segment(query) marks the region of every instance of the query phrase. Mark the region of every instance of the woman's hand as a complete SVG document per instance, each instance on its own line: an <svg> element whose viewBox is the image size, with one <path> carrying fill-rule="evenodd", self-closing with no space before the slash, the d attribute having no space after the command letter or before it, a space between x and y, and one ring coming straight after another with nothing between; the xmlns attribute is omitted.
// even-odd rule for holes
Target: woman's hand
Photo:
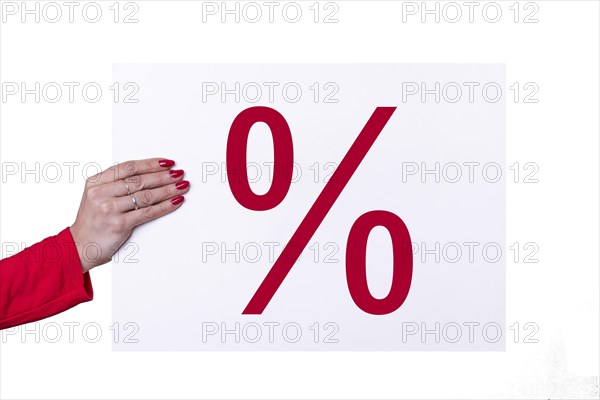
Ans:
<svg viewBox="0 0 600 400"><path fill-rule="evenodd" d="M76 220L70 229L76 245L84 273L96 266L106 263L131 234L135 227L168 214L179 208L184 200L183 194L189 190L189 182L182 179L184 170L170 170L175 162L160 158L152 158L147 160L130 161L119 164L87 179L85 188Z"/></svg>

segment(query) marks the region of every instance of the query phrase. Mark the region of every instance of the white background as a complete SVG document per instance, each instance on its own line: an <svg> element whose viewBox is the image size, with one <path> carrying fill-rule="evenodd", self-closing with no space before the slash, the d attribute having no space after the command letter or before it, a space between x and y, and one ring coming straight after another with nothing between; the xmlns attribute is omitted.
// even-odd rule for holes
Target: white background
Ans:
<svg viewBox="0 0 600 400"><path fill-rule="evenodd" d="M1 25L0 54L1 80L19 82L98 82L106 88L103 100L93 105L80 100L55 104L10 101L1 105L2 163L96 162L107 168L111 161L111 104L108 90L113 62L418 62L492 62L507 63L507 82L536 82L540 87L539 104L508 104L507 164L535 162L540 166L539 184L512 184L507 187L507 243L534 241L540 245L539 264L507 264L507 324L533 322L540 326L539 343L507 342L506 353L373 352L369 353L111 353L111 265L92 270L95 299L44 322L97 322L103 329L102 341L89 343L76 334L74 344L64 340L54 344L28 336L24 342L9 339L1 345L0 398L103 398L110 397L183 398L202 397L499 398L598 398L598 89L599 7L596 1L539 1L538 24L513 24L508 2L501 2L505 15L498 24L487 23L476 13L475 23L419 22L417 17L403 25L400 2L340 2L339 24L286 23L264 24L202 23L201 2L139 2L138 24L114 24L108 16L95 25L78 18L76 23L21 23L14 17ZM64 179L57 183L20 183L18 178L2 182L1 242L24 242L29 245L73 223L84 183L79 175L73 184Z"/></svg>

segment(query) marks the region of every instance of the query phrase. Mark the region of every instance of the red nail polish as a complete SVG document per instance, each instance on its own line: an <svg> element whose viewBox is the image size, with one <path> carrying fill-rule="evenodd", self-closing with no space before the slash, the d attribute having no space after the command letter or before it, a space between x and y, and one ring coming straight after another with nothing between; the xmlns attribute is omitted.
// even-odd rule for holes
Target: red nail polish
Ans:
<svg viewBox="0 0 600 400"><path fill-rule="evenodd" d="M173 205L177 205L183 202L184 200L184 196L179 196L172 198L171 201Z"/></svg>
<svg viewBox="0 0 600 400"><path fill-rule="evenodd" d="M170 174L172 178L176 178L181 177L184 173L184 171L182 170L172 170L171 169Z"/></svg>
<svg viewBox="0 0 600 400"><path fill-rule="evenodd" d="M170 167L174 165L176 163L172 160L166 159L162 159L160 160L159 161L159 165L162 167Z"/></svg>
<svg viewBox="0 0 600 400"><path fill-rule="evenodd" d="M181 181L176 184L176 188L180 190L186 189L190 184L190 182L186 180L182 181Z"/></svg>

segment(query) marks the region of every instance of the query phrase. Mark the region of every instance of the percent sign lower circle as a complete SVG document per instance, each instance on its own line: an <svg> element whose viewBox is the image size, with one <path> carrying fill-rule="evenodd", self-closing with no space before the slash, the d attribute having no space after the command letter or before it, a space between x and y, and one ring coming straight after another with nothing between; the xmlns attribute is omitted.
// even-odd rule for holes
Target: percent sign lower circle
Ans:
<svg viewBox="0 0 600 400"><path fill-rule="evenodd" d="M226 162L229 185L233 195L240 205L250 210L261 211L269 210L280 204L286 196L291 186L294 160L292 134L284 117L277 111L269 107L257 106L248 108L239 113L232 123L227 141ZM410 234L402 219L391 212L380 210L365 212L354 223L349 234L346 249L346 276L349 292L355 304L366 313L377 315L388 314L398 309L404 302L409 292L412 280L413 258ZM364 158L397 107L377 107L306 215L244 310L242 314L262 314L274 295ZM261 195L254 194L250 186L247 173L247 146L251 127L258 122L263 122L270 128L274 151L273 178L271 186L267 192ZM386 228L392 240L393 256L393 271L390 292L383 298L379 299L372 296L368 287L366 268L366 256L368 237L371 231L378 226Z"/></svg>

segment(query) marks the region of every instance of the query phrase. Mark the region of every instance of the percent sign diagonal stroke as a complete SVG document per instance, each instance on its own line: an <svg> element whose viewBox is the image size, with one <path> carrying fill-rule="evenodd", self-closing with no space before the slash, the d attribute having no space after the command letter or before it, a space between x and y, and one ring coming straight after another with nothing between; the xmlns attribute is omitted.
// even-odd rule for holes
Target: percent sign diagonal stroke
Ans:
<svg viewBox="0 0 600 400"><path fill-rule="evenodd" d="M264 310L322 222L381 132L395 111L397 107L377 107L346 154L318 197L311 207L274 264L244 310L242 314L261 314Z"/></svg>

